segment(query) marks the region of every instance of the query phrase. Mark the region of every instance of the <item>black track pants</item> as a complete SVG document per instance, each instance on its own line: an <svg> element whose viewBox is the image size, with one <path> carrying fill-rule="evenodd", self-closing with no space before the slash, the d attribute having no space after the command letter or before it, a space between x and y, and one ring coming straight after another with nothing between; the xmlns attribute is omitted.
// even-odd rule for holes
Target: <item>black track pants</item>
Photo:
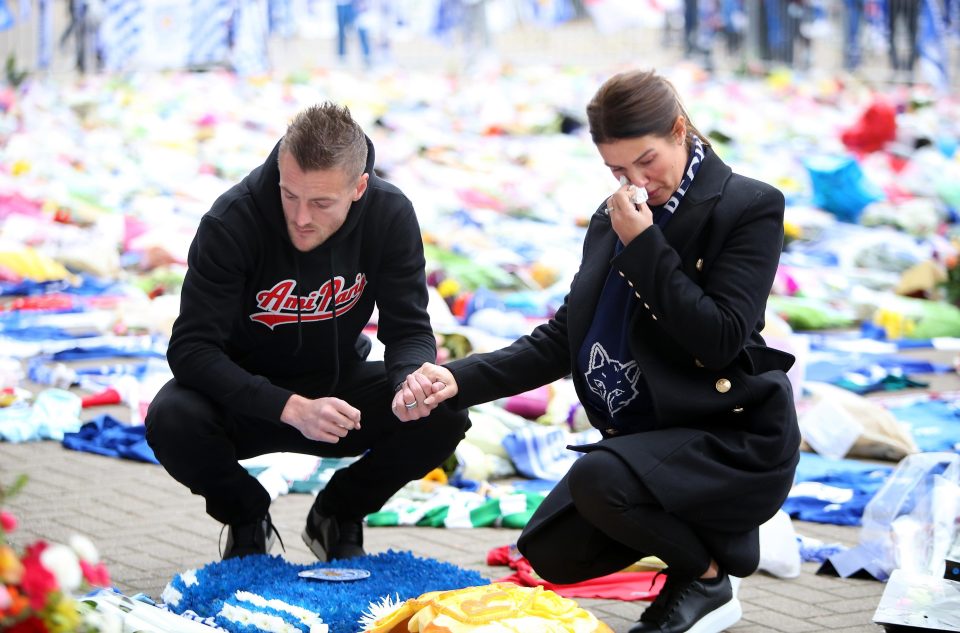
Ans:
<svg viewBox="0 0 960 633"><path fill-rule="evenodd" d="M364 456L334 474L324 491L324 509L346 518L360 518L376 510L407 482L422 477L452 454L470 424L466 413L441 405L426 418L411 422L400 422L390 409L395 390L388 383L382 361L360 363L344 370L335 395L361 410L361 428L350 432L334 444L306 439L297 429L278 421L270 421L230 412L201 393L171 380L157 393L146 415L147 439L158 460L174 478L205 499L208 515L225 524L245 523L265 515L271 502L266 490L237 461L271 452L294 452L326 457ZM288 387L307 397L315 397L326 381L306 379Z"/></svg>

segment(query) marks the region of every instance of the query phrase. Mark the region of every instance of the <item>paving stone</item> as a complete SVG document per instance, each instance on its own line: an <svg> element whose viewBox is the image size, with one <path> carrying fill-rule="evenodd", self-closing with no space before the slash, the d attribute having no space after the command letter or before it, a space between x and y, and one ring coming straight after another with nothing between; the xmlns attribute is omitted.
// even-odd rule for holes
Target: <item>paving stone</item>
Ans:
<svg viewBox="0 0 960 633"><path fill-rule="evenodd" d="M857 627L868 623L876 631L876 625L871 624L876 605L873 605L868 608L865 604L858 608L852 605L851 608L847 613L839 613L831 616L817 617L810 618L810 622L817 624L824 630L832 631L847 627Z"/></svg>

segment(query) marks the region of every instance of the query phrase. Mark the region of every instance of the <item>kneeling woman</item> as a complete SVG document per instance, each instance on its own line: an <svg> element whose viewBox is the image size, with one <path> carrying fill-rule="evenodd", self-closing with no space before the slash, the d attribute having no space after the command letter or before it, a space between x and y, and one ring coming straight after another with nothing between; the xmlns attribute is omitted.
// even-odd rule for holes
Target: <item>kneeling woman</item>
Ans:
<svg viewBox="0 0 960 633"><path fill-rule="evenodd" d="M444 399L461 408L525 391L570 375L590 421L603 434L600 442L572 448L583 453L529 521L517 544L541 577L556 583L572 583L615 572L650 554L667 563L665 587L632 628L631 633L722 632L741 618L741 610L729 577L753 574L759 563L759 526L779 510L792 484L799 453L800 436L787 372L794 358L765 345L760 332L782 245L784 196L773 186L733 173L692 124L671 82L652 72L624 72L605 81L587 107L589 129L601 158L621 185L594 212L585 237L580 267L563 305L550 321L501 350L470 356L442 366L427 364L403 383L405 401L421 404L399 415L406 420L423 416Z"/></svg>

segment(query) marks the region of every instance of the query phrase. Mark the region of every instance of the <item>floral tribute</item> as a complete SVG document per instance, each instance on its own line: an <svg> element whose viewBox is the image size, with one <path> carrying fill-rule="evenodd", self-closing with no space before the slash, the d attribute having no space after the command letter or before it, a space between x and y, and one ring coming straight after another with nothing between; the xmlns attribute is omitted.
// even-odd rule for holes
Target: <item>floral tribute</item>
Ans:
<svg viewBox="0 0 960 633"><path fill-rule="evenodd" d="M110 626L104 626L103 616L74 598L76 592L109 585L109 575L93 543L86 537L75 534L66 545L37 540L18 553L11 540L18 524L16 517L4 509L5 502L25 485L27 477L21 476L8 488L0 487L0 631L7 633L90 633L108 630Z"/></svg>

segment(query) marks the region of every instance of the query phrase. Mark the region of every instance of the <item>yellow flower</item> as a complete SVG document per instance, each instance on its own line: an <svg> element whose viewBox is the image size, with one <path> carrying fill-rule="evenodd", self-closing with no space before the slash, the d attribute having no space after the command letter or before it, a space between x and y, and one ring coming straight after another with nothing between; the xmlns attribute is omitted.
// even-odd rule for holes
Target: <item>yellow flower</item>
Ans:
<svg viewBox="0 0 960 633"><path fill-rule="evenodd" d="M792 239L799 239L802 235L802 231L799 225L785 220L784 225L784 229L785 237Z"/></svg>
<svg viewBox="0 0 960 633"><path fill-rule="evenodd" d="M47 623L51 633L71 633L79 629L81 622L80 614L77 608L77 604L72 598L64 597L54 604L50 612L49 620Z"/></svg>
<svg viewBox="0 0 960 633"><path fill-rule="evenodd" d="M8 545L0 545L0 581L6 584L13 585L19 584L23 574L24 570L23 566L13 549Z"/></svg>

